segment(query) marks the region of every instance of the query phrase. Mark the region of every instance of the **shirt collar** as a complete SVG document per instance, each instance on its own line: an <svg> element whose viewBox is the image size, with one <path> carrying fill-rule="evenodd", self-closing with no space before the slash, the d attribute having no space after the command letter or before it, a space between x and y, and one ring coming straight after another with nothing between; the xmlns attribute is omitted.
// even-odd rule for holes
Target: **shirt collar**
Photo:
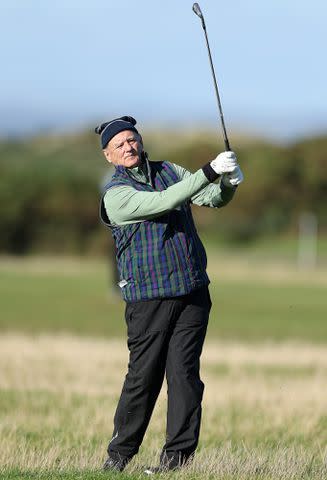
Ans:
<svg viewBox="0 0 327 480"><path fill-rule="evenodd" d="M133 178L138 181L142 183L147 183L151 182L151 172L150 165L147 154L145 153L144 157L142 159L141 164L133 168L126 169L127 173Z"/></svg>

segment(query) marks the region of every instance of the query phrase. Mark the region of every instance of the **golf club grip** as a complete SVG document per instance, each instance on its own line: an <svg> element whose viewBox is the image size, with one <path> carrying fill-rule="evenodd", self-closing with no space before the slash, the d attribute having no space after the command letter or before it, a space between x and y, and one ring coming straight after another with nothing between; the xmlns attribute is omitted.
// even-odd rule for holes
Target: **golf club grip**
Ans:
<svg viewBox="0 0 327 480"><path fill-rule="evenodd" d="M230 151L232 150L230 146L229 141L227 134L224 118L220 101L219 92L218 94L218 89L216 90L217 96L217 100L219 107L220 119L223 137L225 147L225 151ZM216 87L217 89L217 84Z"/></svg>
<svg viewBox="0 0 327 480"><path fill-rule="evenodd" d="M226 138L224 139L225 151L231 151L231 149L228 138Z"/></svg>

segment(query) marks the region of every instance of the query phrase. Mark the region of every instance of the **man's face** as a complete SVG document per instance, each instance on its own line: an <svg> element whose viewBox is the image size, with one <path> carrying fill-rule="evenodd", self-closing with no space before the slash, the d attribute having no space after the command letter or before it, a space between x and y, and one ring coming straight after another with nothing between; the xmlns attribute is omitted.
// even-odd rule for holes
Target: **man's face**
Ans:
<svg viewBox="0 0 327 480"><path fill-rule="evenodd" d="M109 162L115 165L119 165L123 166L127 168L132 168L138 166L141 162L141 155L143 148L141 137L136 132L129 130L124 131L120 132L111 139L107 146L103 151L106 158Z"/></svg>

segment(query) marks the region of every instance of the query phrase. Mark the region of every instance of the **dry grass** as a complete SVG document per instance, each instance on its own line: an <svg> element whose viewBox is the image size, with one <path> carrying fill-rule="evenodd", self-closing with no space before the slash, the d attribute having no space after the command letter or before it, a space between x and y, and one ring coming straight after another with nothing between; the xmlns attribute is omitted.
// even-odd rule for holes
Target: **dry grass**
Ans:
<svg viewBox="0 0 327 480"><path fill-rule="evenodd" d="M292 343L253 345L236 343L207 342L202 361L202 375L206 385L201 443L196 460L178 477L185 478L197 477L206 478L215 477L239 479L262 478L325 478L327 396L324 394L327 376L327 349L323 346ZM82 339L77 337L40 335L34 337L8 333L0 338L0 387L1 391L0 464L6 473L15 468L33 471L97 470L104 457L106 444L111 434L113 414L126 368L127 350L123 340ZM166 402L163 388L140 455L130 464L127 471L135 476L139 475L141 465L157 458L164 436Z"/></svg>

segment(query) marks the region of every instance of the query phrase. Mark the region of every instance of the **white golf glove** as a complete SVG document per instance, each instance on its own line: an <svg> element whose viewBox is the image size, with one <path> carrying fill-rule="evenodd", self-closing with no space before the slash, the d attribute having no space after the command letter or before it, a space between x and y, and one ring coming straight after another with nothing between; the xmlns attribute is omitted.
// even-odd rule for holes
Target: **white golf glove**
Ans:
<svg viewBox="0 0 327 480"><path fill-rule="evenodd" d="M244 177L240 167L237 165L236 169L233 172L224 174L222 178L222 182L225 186L229 187L230 186L236 186L240 184L244 179Z"/></svg>
<svg viewBox="0 0 327 480"><path fill-rule="evenodd" d="M235 153L231 151L227 151L219 154L215 159L210 162L210 165L215 172L219 175L221 175L234 172L234 170L238 167L237 163L237 159Z"/></svg>

